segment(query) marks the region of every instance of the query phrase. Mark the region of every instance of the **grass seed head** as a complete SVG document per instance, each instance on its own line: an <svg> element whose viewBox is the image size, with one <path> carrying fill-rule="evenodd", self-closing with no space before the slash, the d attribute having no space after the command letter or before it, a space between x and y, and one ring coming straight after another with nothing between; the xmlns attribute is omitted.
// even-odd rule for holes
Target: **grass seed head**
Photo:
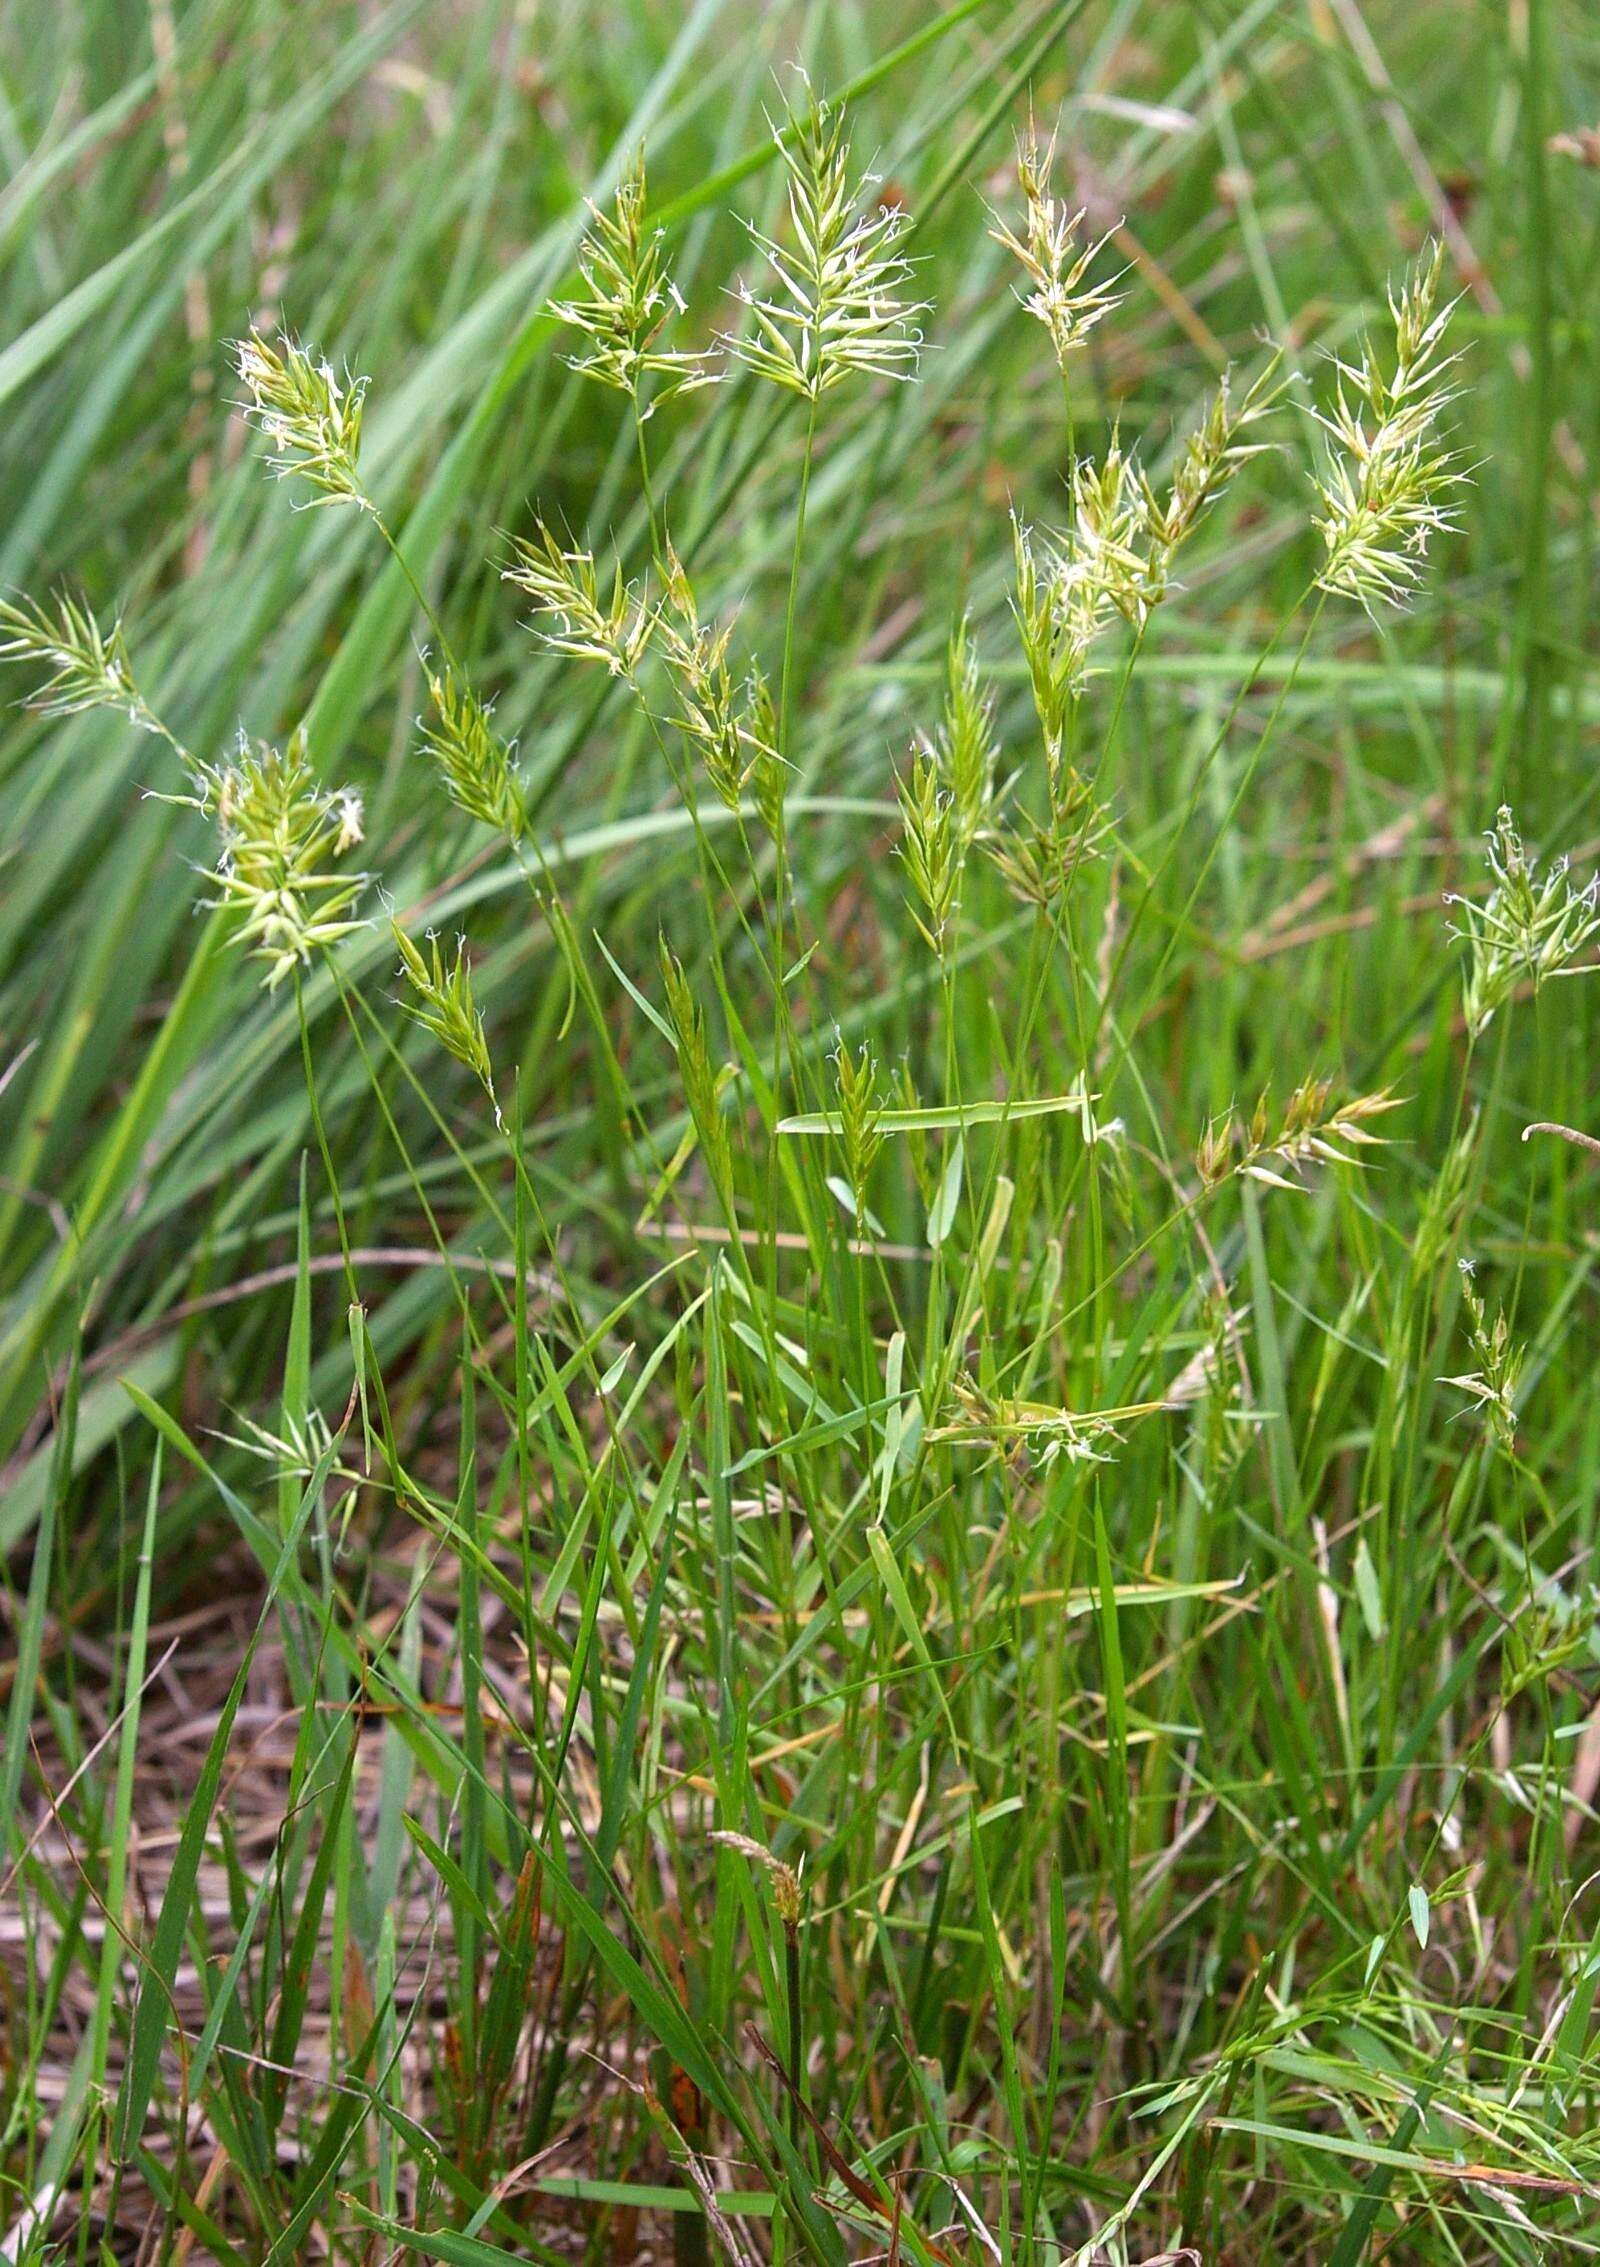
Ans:
<svg viewBox="0 0 1600 2267"><path fill-rule="evenodd" d="M1395 340L1392 374L1386 375L1371 340L1364 341L1356 364L1339 361L1334 409L1319 419L1331 443L1317 485L1322 509L1315 522L1325 545L1319 587L1358 602L1370 612L1403 603L1417 587L1430 538L1456 525L1450 498L1467 477L1457 454L1440 442L1437 429L1455 391L1451 375L1458 357L1445 349L1450 306L1437 306L1444 246L1436 244L1388 299Z"/></svg>
<svg viewBox="0 0 1600 2267"><path fill-rule="evenodd" d="M453 802L467 815L503 833L514 844L526 830L527 816L522 790L507 745L493 729L490 712L447 664L438 674L427 672L431 714L423 722L423 746Z"/></svg>
<svg viewBox="0 0 1600 2267"><path fill-rule="evenodd" d="M436 935L429 934L429 953L426 957L398 924L391 921L391 932L398 951L407 992L398 1004L409 1018L433 1035L446 1052L474 1074L494 1107L497 1125L500 1117L483 1017L475 1001L464 937L457 937L454 961L447 964Z"/></svg>
<svg viewBox="0 0 1600 2267"><path fill-rule="evenodd" d="M883 1105L879 1094L877 1063L864 1042L858 1055L853 1055L840 1038L834 1059L846 1171L859 1219L865 1215L866 1193L871 1171L882 1144L881 1120Z"/></svg>
<svg viewBox="0 0 1600 2267"><path fill-rule="evenodd" d="M699 756L714 792L729 811L737 811L748 782L764 764L776 764L776 723L771 714L771 700L757 671L737 684L729 658L733 624L714 630L700 620L689 581L676 555L669 547L666 576L666 600L656 617L659 646L671 674L677 699L677 721Z"/></svg>
<svg viewBox="0 0 1600 2267"><path fill-rule="evenodd" d="M927 1436L939 1444L987 1446L996 1454L1011 1456L1027 1451L1041 1470L1060 1460L1082 1464L1108 1464L1123 1440L1123 1426L1133 1417L1155 1412L1162 1404L1156 1403L1102 1413L1082 1413L1048 1404L1002 1398L983 1388L970 1374L963 1374L952 1385L950 1405Z"/></svg>
<svg viewBox="0 0 1600 2267"><path fill-rule="evenodd" d="M120 617L102 632L86 605L58 592L51 608L22 596L16 602L0 600L0 658L34 664L47 670L46 679L28 699L27 705L40 715L61 718L100 708L116 709L146 730L158 730L135 684Z"/></svg>
<svg viewBox="0 0 1600 2267"><path fill-rule="evenodd" d="M624 175L609 213L591 204L592 223L577 255L586 295L553 303L550 311L589 340L588 350L571 358L571 367L631 396L643 418L672 396L716 382L718 373L703 355L663 346L660 336L672 315L684 306L664 266L660 231L648 225L645 169L642 154Z"/></svg>
<svg viewBox="0 0 1600 2267"><path fill-rule="evenodd" d="M1011 895L1021 903L1058 918L1081 871L1100 855L1111 830L1110 814L1075 767L1063 766L1053 780L1051 814L1042 823L1025 812L985 838L982 847Z"/></svg>
<svg viewBox="0 0 1600 2267"><path fill-rule="evenodd" d="M815 403L852 376L908 379L914 374L922 342L917 320L927 305L903 296L914 272L900 249L907 218L897 206L869 203L870 176L853 182L840 113L828 105L808 105L792 110L773 134L788 182L789 242L782 245L751 226L750 233L770 272L765 294L741 283L737 296L746 316L745 327L722 342L754 374Z"/></svg>
<svg viewBox="0 0 1600 2267"><path fill-rule="evenodd" d="M514 563L503 571L503 579L529 597L539 611L553 617L555 628L543 633L549 647L570 657L601 662L614 676L631 679L648 647L656 617L624 581L620 563L615 566L609 598L602 599L594 555L579 547L564 547L541 520L531 539L513 538Z"/></svg>
<svg viewBox="0 0 1600 2267"><path fill-rule="evenodd" d="M714 1186L725 1204L732 1200L732 1155L727 1120L721 1105L721 1082L711 1060L705 1015L681 964L662 940L659 953L668 1020L672 1030L685 1097Z"/></svg>
<svg viewBox="0 0 1600 2267"><path fill-rule="evenodd" d="M1571 971L1579 953L1600 934L1600 876L1594 876L1579 890L1569 882L1567 860L1557 859L1540 872L1537 859L1526 851L1509 807L1502 806L1486 839L1492 888L1481 902L1452 894L1445 899L1461 917L1453 932L1469 946L1464 987L1464 1012L1471 1037L1478 1038L1521 983L1530 981L1536 992L1548 978Z"/></svg>
<svg viewBox="0 0 1600 2267"><path fill-rule="evenodd" d="M368 877L336 870L336 862L362 839L361 801L352 792L319 787L309 767L303 732L297 732L283 751L242 739L233 762L206 772L195 802L215 808L222 843L215 871L218 894L213 902L237 916L236 940L266 964L268 990L364 924L350 916Z"/></svg>
<svg viewBox="0 0 1600 2267"><path fill-rule="evenodd" d="M920 935L941 959L948 951L959 903L965 846L959 834L954 797L942 783L939 761L929 750L920 747L896 783L902 828L898 851L912 886L907 901Z"/></svg>
<svg viewBox="0 0 1600 2267"><path fill-rule="evenodd" d="M1146 494L1115 442L1101 464L1077 463L1071 475L1072 515L1066 532L1058 538L1037 539L1032 530L1013 517L1014 583L1011 599L1052 781L1060 770L1068 720L1094 674L1093 653L1099 638L1118 613L1140 622L1146 609Z"/></svg>
<svg viewBox="0 0 1600 2267"><path fill-rule="evenodd" d="M370 513L374 509L360 481L358 466L363 408L369 381L364 377L340 376L330 364L287 336L275 346L254 329L233 347L235 371L245 388L244 413L269 442L269 461L277 476L301 478L312 488L312 505L351 503Z"/></svg>
<svg viewBox="0 0 1600 2267"><path fill-rule="evenodd" d="M752 665L745 683L745 729L756 750L749 774L759 819L775 844L783 840L790 767L778 751L780 728L776 704L768 680L758 667Z"/></svg>
<svg viewBox="0 0 1600 2267"><path fill-rule="evenodd" d="M1017 146L1016 171L1024 207L1024 226L1020 236L997 217L991 235L1019 261L1028 282L1016 293L1021 304L1045 328L1062 375L1093 329L1121 304L1124 296L1114 288L1121 275L1092 282L1089 277L1111 239L1109 234L1087 245L1082 238L1085 210L1071 211L1051 193L1049 185L1055 157L1055 136L1044 144L1031 132Z"/></svg>
<svg viewBox="0 0 1600 2267"><path fill-rule="evenodd" d="M1203 420L1181 443L1166 500L1160 503L1147 489L1147 551L1145 573L1148 603L1155 604L1165 593L1174 558L1184 542L1246 463L1273 445L1248 436L1276 407L1286 384L1276 355L1240 399L1234 394L1229 373L1224 373Z"/></svg>
<svg viewBox="0 0 1600 2267"><path fill-rule="evenodd" d="M944 716L931 747L955 810L959 832L964 843L974 841L985 823L994 800L998 745L995 734L993 701L982 685L968 622L964 617L952 635L948 650Z"/></svg>
<svg viewBox="0 0 1600 2267"><path fill-rule="evenodd" d="M1149 557L1155 506L1148 484L1114 437L1099 463L1078 461L1071 476L1071 520L1055 564L1054 599L1081 680L1087 677L1089 650L1114 611L1136 627L1142 627L1155 600Z"/></svg>
<svg viewBox="0 0 1600 2267"><path fill-rule="evenodd" d="M1238 1174L1269 1186L1298 1191L1304 1183L1291 1177L1315 1163L1350 1166L1361 1163L1361 1150L1381 1145L1383 1137L1371 1131L1371 1121L1399 1106L1399 1098L1386 1090L1333 1106L1331 1081L1307 1077L1293 1091L1276 1126L1264 1094L1246 1122L1230 1111L1209 1126L1197 1152L1196 1163L1202 1187L1209 1191Z"/></svg>
<svg viewBox="0 0 1600 2267"><path fill-rule="evenodd" d="M1482 1414L1500 1451L1509 1457L1515 1455L1517 1423L1516 1397L1524 1362L1523 1350L1513 1342L1504 1310L1498 1310L1491 1323L1483 1300L1474 1283L1472 1263L1465 1259L1458 1262L1471 1342L1480 1365L1476 1371L1441 1378L1440 1382L1466 1393Z"/></svg>

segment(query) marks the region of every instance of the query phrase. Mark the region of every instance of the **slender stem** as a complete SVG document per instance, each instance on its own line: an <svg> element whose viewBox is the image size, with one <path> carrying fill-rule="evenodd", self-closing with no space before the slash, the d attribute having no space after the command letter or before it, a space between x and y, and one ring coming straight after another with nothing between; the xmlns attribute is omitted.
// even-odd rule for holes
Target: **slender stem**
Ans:
<svg viewBox="0 0 1600 2267"><path fill-rule="evenodd" d="M792 737L792 712L794 693L794 659L798 598L817 422L817 403L813 398L809 409L797 502L786 611L780 696L779 753L784 762L789 760Z"/></svg>
<svg viewBox="0 0 1600 2267"><path fill-rule="evenodd" d="M785 1920L785 1964L790 2092L789 2109L789 2133L792 2147L798 2156L802 2140L801 2113L803 2069L801 1964L798 1927L793 1920Z"/></svg>
<svg viewBox="0 0 1600 2267"><path fill-rule="evenodd" d="M438 615L385 520L369 498L368 510L392 558L400 570L439 645L440 650L452 676L462 680L463 674Z"/></svg>
<svg viewBox="0 0 1600 2267"><path fill-rule="evenodd" d="M645 416L636 393L633 399L633 416L643 496L649 521L652 555L658 572L665 572L666 547L663 528L655 493L645 432Z"/></svg>

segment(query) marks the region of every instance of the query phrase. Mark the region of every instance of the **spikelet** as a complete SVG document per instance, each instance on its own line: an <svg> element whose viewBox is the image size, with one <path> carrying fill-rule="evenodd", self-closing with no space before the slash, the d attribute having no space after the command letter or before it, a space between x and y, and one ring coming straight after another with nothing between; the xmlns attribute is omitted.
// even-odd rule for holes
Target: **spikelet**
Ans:
<svg viewBox="0 0 1600 2267"><path fill-rule="evenodd" d="M1445 335L1452 306L1436 307L1444 247L1438 243L1417 264L1389 305L1395 336L1394 371L1385 377L1370 339L1363 342L1359 363L1336 362L1338 385L1333 413L1319 418L1331 442L1317 486L1322 509L1315 522L1325 544L1319 587L1354 599L1370 612L1406 601L1418 585L1429 538L1456 525L1449 498L1466 477L1457 455L1438 440L1439 422L1455 391L1450 379L1457 357L1445 351Z"/></svg>
<svg viewBox="0 0 1600 2267"><path fill-rule="evenodd" d="M275 348L255 329L233 347L236 372L246 390L244 413L269 442L269 462L277 476L302 479L312 488L311 505L353 504L369 513L375 512L358 474L362 413L369 380L339 373L293 338L284 338Z"/></svg>
<svg viewBox="0 0 1600 2267"><path fill-rule="evenodd" d="M791 242L782 246L752 227L750 232L771 273L765 296L742 283L737 296L749 319L743 333L724 336L723 344L755 374L814 403L854 375L906 379L914 374L922 338L915 321L926 305L902 297L913 270L898 248L907 226L903 213L888 204L862 209L869 178L852 185L841 119L836 110L822 104L803 113L794 111L773 134L787 177Z"/></svg>
<svg viewBox="0 0 1600 2267"><path fill-rule="evenodd" d="M715 382L718 375L704 356L663 346L660 336L672 314L684 308L661 259L661 232L648 226L645 167L641 154L620 181L610 213L590 204L592 222L577 257L587 296L552 303L551 313L583 334L589 342L588 350L571 358L571 367L631 396L643 417L677 394ZM657 381L645 399L646 381Z"/></svg>

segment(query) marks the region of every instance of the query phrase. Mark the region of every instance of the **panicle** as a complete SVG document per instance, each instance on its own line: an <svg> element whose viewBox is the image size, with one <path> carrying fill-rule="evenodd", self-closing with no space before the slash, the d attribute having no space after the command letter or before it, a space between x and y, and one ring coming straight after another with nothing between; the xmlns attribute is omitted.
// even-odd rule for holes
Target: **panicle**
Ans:
<svg viewBox="0 0 1600 2267"><path fill-rule="evenodd" d="M423 724L423 749L435 766L452 801L468 816L503 833L514 844L526 830L527 816L522 790L507 745L493 729L492 714L446 663L438 674L426 672L432 714Z"/></svg>
<svg viewBox="0 0 1600 2267"><path fill-rule="evenodd" d="M1297 1191L1303 1184L1288 1177L1316 1162L1339 1165L1360 1164L1360 1150L1381 1145L1383 1137L1371 1131L1369 1122L1399 1106L1399 1099L1386 1090L1334 1106L1330 1081L1308 1077L1295 1088L1276 1127L1272 1123L1266 1096L1261 1097L1247 1122L1230 1111L1208 1128L1196 1156L1200 1185L1209 1192L1237 1173L1270 1186Z"/></svg>
<svg viewBox="0 0 1600 2267"><path fill-rule="evenodd" d="M699 756L715 793L728 810L737 811L747 784L764 764L777 762L774 729L760 697L762 681L753 673L739 686L729 660L733 624L714 631L699 619L691 585L677 555L669 546L666 567L666 598L656 617L660 648L673 681L679 724Z"/></svg>
<svg viewBox="0 0 1600 2267"><path fill-rule="evenodd" d="M772 130L787 177L790 242L782 245L751 227L750 232L771 273L765 295L742 283L737 296L748 318L742 332L723 337L728 350L756 374L815 403L853 375L906 379L914 374L922 340L916 321L927 305L903 297L914 271L899 248L907 226L904 213L888 203L862 209L871 177L852 183L840 114L827 105L791 111L784 126Z"/></svg>
<svg viewBox="0 0 1600 2267"><path fill-rule="evenodd" d="M1068 628L1070 648L1086 675L1089 650L1113 611L1141 628L1154 602L1147 555L1154 507L1148 484L1114 437L1100 462L1076 462L1070 479L1071 518L1054 567L1054 601Z"/></svg>
<svg viewBox="0 0 1600 2267"><path fill-rule="evenodd" d="M233 347L236 372L246 390L245 415L268 439L270 464L279 477L300 477L312 488L312 505L351 503L370 514L375 510L361 483L358 468L363 406L369 383L365 377L340 376L331 365L288 336L275 346L254 329Z"/></svg>
<svg viewBox="0 0 1600 2267"><path fill-rule="evenodd" d="M408 1017L430 1033L451 1057L463 1064L478 1080L495 1109L497 1125L501 1120L483 1018L474 997L464 937L457 936L454 963L446 963L437 935L429 933L429 952L426 957L397 922L390 923L408 993L397 1003Z"/></svg>
<svg viewBox="0 0 1600 2267"><path fill-rule="evenodd" d="M364 923L350 917L367 877L335 870L335 862L362 840L361 802L350 791L322 789L309 768L303 729L296 732L283 752L263 743L252 747L242 736L235 758L224 766L203 768L196 805L215 809L221 836L214 903L237 915L236 940L266 965L268 990Z"/></svg>
<svg viewBox="0 0 1600 2267"><path fill-rule="evenodd" d="M1275 354L1240 399L1234 396L1230 372L1224 372L1203 420L1180 447L1166 501L1161 502L1147 489L1147 553L1145 569L1146 603L1153 606L1166 592L1173 560L1179 548L1247 461L1270 450L1271 444L1247 437L1277 405L1287 382L1280 374L1280 359Z"/></svg>
<svg viewBox="0 0 1600 2267"><path fill-rule="evenodd" d="M0 658L37 664L49 673L26 704L43 716L64 717L103 707L119 710L146 730L160 731L135 684L120 617L102 632L87 606L64 593L58 593L51 608L22 596L15 602L0 600Z"/></svg>
<svg viewBox="0 0 1600 2267"><path fill-rule="evenodd" d="M896 781L902 829L898 851L912 886L907 902L917 927L930 949L942 958L949 949L955 918L959 909L964 847L959 837L953 796L942 783L938 758L924 747L915 750L910 767Z"/></svg>
<svg viewBox="0 0 1600 2267"><path fill-rule="evenodd" d="M1457 454L1438 439L1439 420L1456 392L1450 376L1458 357L1446 351L1446 331L1453 304L1437 307L1444 246L1437 244L1416 263L1399 292L1388 296L1394 335L1393 375L1385 375L1371 340L1364 341L1358 363L1336 362L1338 381L1333 411L1319 418L1331 442L1317 486L1322 509L1315 522L1325 545L1319 587L1356 600L1370 612L1404 602L1418 586L1430 537L1456 525L1450 496L1467 478Z"/></svg>
<svg viewBox="0 0 1600 2267"><path fill-rule="evenodd" d="M785 824L785 805L791 769L778 750L780 730L776 704L769 683L759 667L753 664L747 674L745 690L746 727L757 748L750 779L759 819L774 844L782 842Z"/></svg>
<svg viewBox="0 0 1600 2267"><path fill-rule="evenodd" d="M984 824L994 800L998 745L995 734L993 701L983 686L968 622L964 617L952 634L947 653L944 716L931 747L954 808L959 833L964 844L973 842Z"/></svg>
<svg viewBox="0 0 1600 2267"><path fill-rule="evenodd" d="M1143 493L1115 443L1101 465L1078 463L1072 472L1072 519L1063 537L1041 543L1030 529L1013 516L1015 575L1011 603L1025 657L1052 785L1060 775L1068 719L1093 675L1093 648L1119 609L1139 618L1144 568L1138 547L1143 522Z"/></svg>
<svg viewBox="0 0 1600 2267"><path fill-rule="evenodd" d="M684 308L664 266L660 231L648 225L645 166L641 154L623 177L609 212L590 204L592 222L577 255L586 295L552 304L551 312L589 340L588 350L570 359L572 367L630 396L644 418L672 396L716 382L718 374L703 355L664 346L660 337L671 316ZM646 397L646 381L656 380Z"/></svg>
<svg viewBox="0 0 1600 2267"><path fill-rule="evenodd" d="M578 547L565 548L540 520L531 539L513 538L514 563L503 571L503 579L529 597L540 611L553 617L556 627L544 635L552 649L575 658L598 661L619 679L632 677L651 639L655 618L647 606L635 600L632 587L624 582L619 562L615 569L609 599L602 599L594 555Z"/></svg>
<svg viewBox="0 0 1600 2267"><path fill-rule="evenodd" d="M884 1106L878 1088L877 1064L865 1042L857 1055L853 1055L840 1038L834 1057L842 1140L846 1171L859 1219L865 1214L867 1188L871 1171L882 1144L881 1118Z"/></svg>
<svg viewBox="0 0 1600 2267"><path fill-rule="evenodd" d="M1052 783L1050 813L1042 823L1025 812L984 842L985 852L1011 895L1021 903L1058 917L1081 871L1100 855L1112 828L1109 812L1074 766L1063 766Z"/></svg>
<svg viewBox="0 0 1600 2267"><path fill-rule="evenodd" d="M1088 680L1087 646L1077 622L1069 619L1057 601L1056 561L1038 543L1032 530L1013 514L1014 579L1011 606L1028 670L1031 692L1044 741L1048 768L1053 779L1060 765L1065 732L1072 704Z"/></svg>
<svg viewBox="0 0 1600 2267"><path fill-rule="evenodd" d="M1580 951L1600 934L1600 876L1592 876L1582 889L1572 887L1565 858L1553 861L1540 873L1538 862L1525 848L1509 807L1503 805L1487 838L1487 859L1493 883L1488 897L1481 902L1452 894L1445 899L1461 916L1454 933L1469 945L1464 991L1464 1010L1470 1035L1477 1038L1524 980L1538 990L1546 979L1570 970Z"/></svg>
<svg viewBox="0 0 1600 2267"><path fill-rule="evenodd" d="M1071 212L1050 193L1049 182L1055 154L1055 136L1044 145L1031 133L1017 145L1016 170L1024 205L1024 230L1020 236L997 217L991 235L1021 263L1028 285L1017 292L1019 301L1047 331L1062 374L1093 328L1123 302L1115 287L1119 276L1092 283L1090 273L1110 240L1109 234L1088 245L1081 240L1085 211Z"/></svg>
<svg viewBox="0 0 1600 2267"><path fill-rule="evenodd" d="M712 1064L704 1012L681 965L662 940L659 956L667 1010L686 1101L713 1185L725 1206L732 1205L732 1155L727 1121L721 1106L722 1083Z"/></svg>
<svg viewBox="0 0 1600 2267"><path fill-rule="evenodd" d="M1515 1454L1517 1422L1517 1393L1523 1369L1524 1351L1512 1341L1509 1323L1503 1310L1498 1310L1491 1324L1482 1298L1475 1287L1471 1260L1458 1261L1471 1342L1481 1366L1474 1372L1443 1377L1440 1381L1466 1393L1485 1419L1500 1450L1509 1457Z"/></svg>
<svg viewBox="0 0 1600 2267"><path fill-rule="evenodd" d="M1004 1398L984 1388L967 1373L953 1382L950 1406L927 1435L932 1443L981 1446L1003 1455L1030 1454L1042 1469L1061 1459L1070 1463L1101 1464L1113 1462L1112 1451L1123 1444L1123 1427L1132 1419L1156 1412L1158 1403L1102 1412L1080 1412L1043 1403Z"/></svg>

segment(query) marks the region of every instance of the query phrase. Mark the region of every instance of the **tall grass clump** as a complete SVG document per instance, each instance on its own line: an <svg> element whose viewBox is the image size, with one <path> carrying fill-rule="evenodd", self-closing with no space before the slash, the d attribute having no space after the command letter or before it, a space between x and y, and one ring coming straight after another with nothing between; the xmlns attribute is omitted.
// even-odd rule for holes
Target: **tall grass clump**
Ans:
<svg viewBox="0 0 1600 2267"><path fill-rule="evenodd" d="M1450 40L1382 12L953 7L735 23L719 5L289 11L273 0L127 12L73 0L71 30L4 31L5 552L1 1118L0 2253L6 2260L963 2262L1529 2261L1597 2242L1597 1815L1592 1014L1598 965L1583 277L1599 214L1577 125L1595 43L1549 0Z"/></svg>

